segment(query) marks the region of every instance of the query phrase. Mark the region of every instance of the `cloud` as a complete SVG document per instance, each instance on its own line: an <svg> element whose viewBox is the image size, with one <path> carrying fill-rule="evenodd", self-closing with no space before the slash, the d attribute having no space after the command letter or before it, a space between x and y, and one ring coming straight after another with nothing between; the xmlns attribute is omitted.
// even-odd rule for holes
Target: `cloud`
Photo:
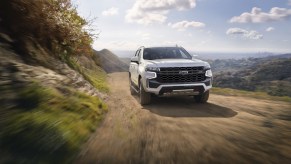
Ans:
<svg viewBox="0 0 291 164"><path fill-rule="evenodd" d="M276 29L273 27L269 27L265 30L268 32L270 32L274 30Z"/></svg>
<svg viewBox="0 0 291 164"><path fill-rule="evenodd" d="M154 13L145 13L142 11L128 11L126 17L126 21L131 23L134 22L140 24L144 24L146 25L154 23L154 22L159 23L164 23L167 18L164 14L158 12Z"/></svg>
<svg viewBox="0 0 291 164"><path fill-rule="evenodd" d="M288 5L291 6L291 0L288 0Z"/></svg>
<svg viewBox="0 0 291 164"><path fill-rule="evenodd" d="M200 28L205 27L205 24L201 22L189 21L184 20L184 21L179 22L175 23L174 24L170 23L168 25L173 28L179 30L177 31L182 31L186 30L186 29L191 27L194 28Z"/></svg>
<svg viewBox="0 0 291 164"><path fill-rule="evenodd" d="M137 0L134 4L132 8L128 10L126 15L125 18L127 22L134 22L140 24L144 24L161 23L165 22L165 21L170 10L174 9L179 10L184 10L188 9L193 8L196 6L196 0Z"/></svg>
<svg viewBox="0 0 291 164"><path fill-rule="evenodd" d="M119 9L115 7L112 7L102 12L102 15L107 16L111 16L119 14L118 13L118 11Z"/></svg>
<svg viewBox="0 0 291 164"><path fill-rule="evenodd" d="M291 17L291 9L282 8L276 7L271 8L269 12L268 13L264 12L262 12L262 9L255 7L254 7L250 13L246 12L242 13L240 16L236 16L230 19L230 22L233 23L259 23L275 21L283 20L287 19Z"/></svg>
<svg viewBox="0 0 291 164"><path fill-rule="evenodd" d="M248 32L249 31L239 28L231 28L227 30L226 34L229 35L240 34L244 34Z"/></svg>
<svg viewBox="0 0 291 164"><path fill-rule="evenodd" d="M227 30L226 33L228 35L236 35L241 36L241 37L255 40L262 39L263 37L263 35L258 33L258 32L253 30L249 31L244 29L238 28L231 28Z"/></svg>

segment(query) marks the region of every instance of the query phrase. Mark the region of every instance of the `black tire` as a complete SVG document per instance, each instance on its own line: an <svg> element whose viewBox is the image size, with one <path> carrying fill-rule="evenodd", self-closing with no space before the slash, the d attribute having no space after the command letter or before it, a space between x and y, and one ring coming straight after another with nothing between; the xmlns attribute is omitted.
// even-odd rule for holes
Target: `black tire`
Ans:
<svg viewBox="0 0 291 164"><path fill-rule="evenodd" d="M200 95L195 95L194 98L196 101L196 102L201 103L206 103L208 101L209 95L209 90Z"/></svg>
<svg viewBox="0 0 291 164"><path fill-rule="evenodd" d="M151 103L151 94L145 91L141 82L141 78L139 82L139 94L140 104L142 105L146 105Z"/></svg>

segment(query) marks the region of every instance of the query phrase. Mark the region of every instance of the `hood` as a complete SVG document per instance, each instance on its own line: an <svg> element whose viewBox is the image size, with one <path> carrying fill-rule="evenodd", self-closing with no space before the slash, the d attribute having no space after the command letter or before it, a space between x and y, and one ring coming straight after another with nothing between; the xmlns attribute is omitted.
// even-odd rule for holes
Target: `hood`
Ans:
<svg viewBox="0 0 291 164"><path fill-rule="evenodd" d="M190 67L201 66L205 66L209 67L209 64L206 62L196 59L164 59L159 59L157 60L145 60L145 64L149 66L156 67Z"/></svg>

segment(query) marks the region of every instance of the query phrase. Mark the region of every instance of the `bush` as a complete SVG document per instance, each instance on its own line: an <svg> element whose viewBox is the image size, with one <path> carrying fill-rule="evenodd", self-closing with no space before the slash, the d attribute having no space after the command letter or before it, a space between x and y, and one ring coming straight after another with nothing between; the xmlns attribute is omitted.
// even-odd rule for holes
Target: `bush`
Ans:
<svg viewBox="0 0 291 164"><path fill-rule="evenodd" d="M25 42L25 38L30 37L36 39L42 46L47 48L55 54L62 55L58 57L72 56L82 54L88 54L92 51L91 47L92 39L95 35L85 30L88 25L87 21L79 16L75 8L72 4L70 0L21 0L0 0L0 25L16 40L21 44L21 42Z"/></svg>

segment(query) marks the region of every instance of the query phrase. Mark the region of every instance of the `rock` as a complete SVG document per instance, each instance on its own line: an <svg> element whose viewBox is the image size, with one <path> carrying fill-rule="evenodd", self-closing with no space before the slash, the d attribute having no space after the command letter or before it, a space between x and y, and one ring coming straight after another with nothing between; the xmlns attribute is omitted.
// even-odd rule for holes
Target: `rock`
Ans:
<svg viewBox="0 0 291 164"><path fill-rule="evenodd" d="M50 87L55 88L61 91L64 95L69 93L73 90L81 92L91 96L97 96L102 99L106 97L106 95L101 93L93 86L87 81L84 78L80 73L68 67L68 65L61 62L56 59L51 59L50 63L52 64L50 68L42 66L36 65L30 65L23 62L16 54L14 57L12 51L6 51L2 50L4 51L0 51L0 86L4 86L13 84L13 86L18 86L22 87L30 83L37 82L46 87ZM68 88L66 89L58 89L60 88ZM54 67L53 69L49 69L52 67Z"/></svg>

